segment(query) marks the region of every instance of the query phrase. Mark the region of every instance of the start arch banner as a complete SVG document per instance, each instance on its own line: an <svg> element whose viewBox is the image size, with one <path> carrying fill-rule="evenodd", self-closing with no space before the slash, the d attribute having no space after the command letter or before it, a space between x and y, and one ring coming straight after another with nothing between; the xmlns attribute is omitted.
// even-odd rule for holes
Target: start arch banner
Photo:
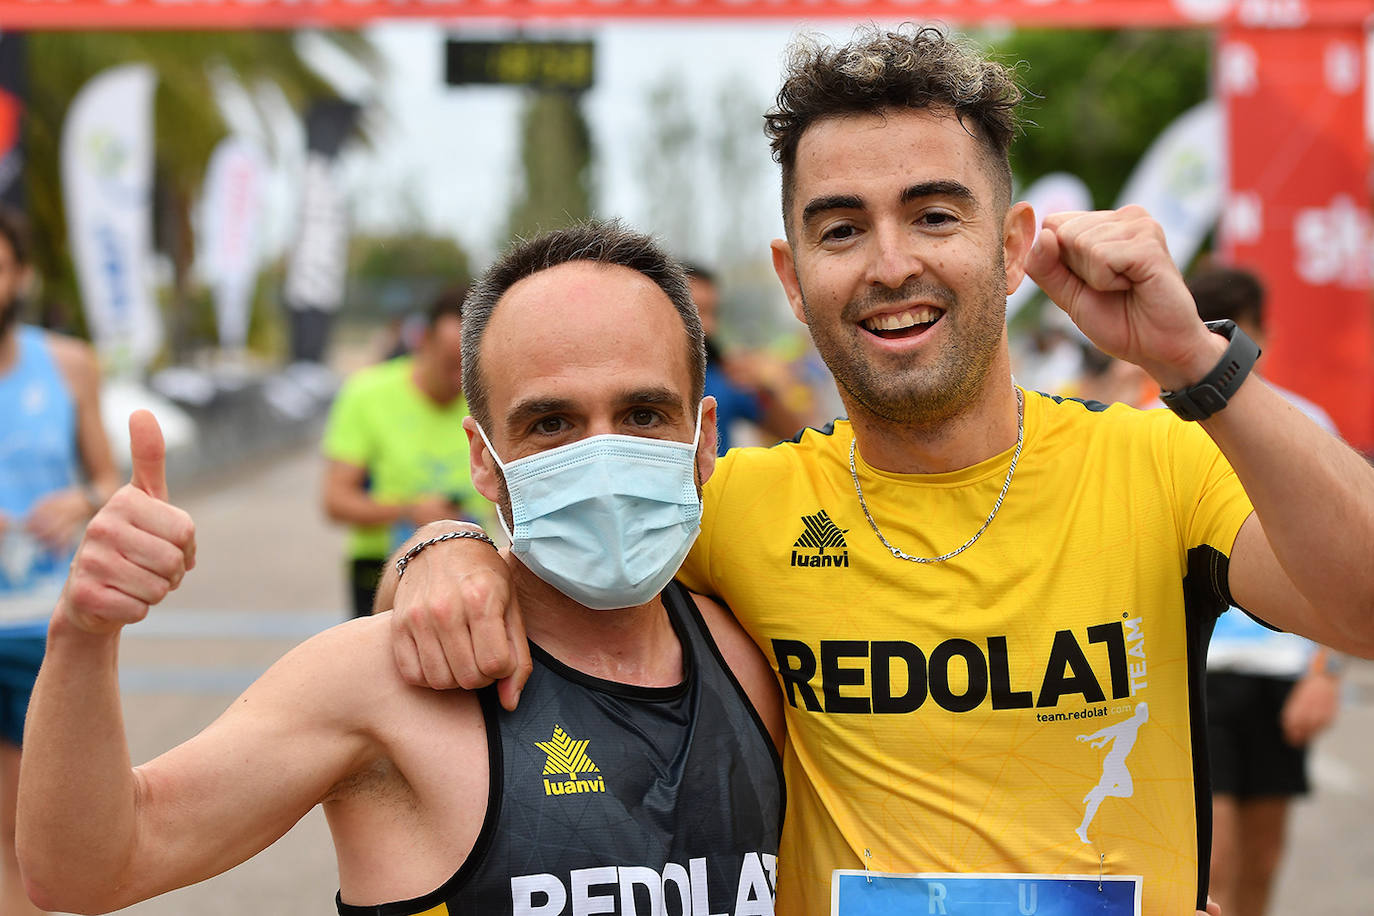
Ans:
<svg viewBox="0 0 1374 916"><path fill-rule="evenodd" d="M672 18L756 19L822 19L939 20L955 23L1012 23L1020 25L1081 27L1238 26L1253 28L1292 28L1363 23L1371 16L1370 0L0 0L0 28L85 30L111 28L211 29L314 26L355 27L377 19L405 17L530 20Z"/></svg>

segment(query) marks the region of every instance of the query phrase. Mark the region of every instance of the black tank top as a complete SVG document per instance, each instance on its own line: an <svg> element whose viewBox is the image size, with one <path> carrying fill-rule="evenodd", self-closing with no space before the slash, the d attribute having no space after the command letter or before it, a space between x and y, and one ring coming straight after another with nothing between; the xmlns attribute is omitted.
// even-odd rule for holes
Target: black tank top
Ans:
<svg viewBox="0 0 1374 916"><path fill-rule="evenodd" d="M661 595L683 650L684 681L675 687L648 688L605 681L570 669L532 643L533 671L514 714L500 709L493 687L480 692L487 732L491 775L487 811L476 845L467 860L440 889L412 900L362 908L337 901L341 916L442 916L628 914L643 916L741 916L772 913L784 799L780 759L764 725L722 657L690 595L674 581Z"/></svg>

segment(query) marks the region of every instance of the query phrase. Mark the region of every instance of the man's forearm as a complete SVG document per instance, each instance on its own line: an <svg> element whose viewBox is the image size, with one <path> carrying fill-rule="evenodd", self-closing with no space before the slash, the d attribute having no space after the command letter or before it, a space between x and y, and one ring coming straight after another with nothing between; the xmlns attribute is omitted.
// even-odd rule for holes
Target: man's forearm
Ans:
<svg viewBox="0 0 1374 916"><path fill-rule="evenodd" d="M22 758L17 823L17 848L30 891L43 908L67 910L116 905L116 891L135 851L136 787L123 726L117 674L118 634L89 634L64 621L58 612L50 629L47 652L29 707Z"/></svg>
<svg viewBox="0 0 1374 916"><path fill-rule="evenodd" d="M1348 642L1337 647L1364 654L1374 651L1374 577L1369 570L1369 545L1374 544L1374 469L1349 446L1328 434L1258 378L1251 377L1224 408L1203 424L1236 472L1249 497L1276 558L1294 585Z"/></svg>
<svg viewBox="0 0 1374 916"><path fill-rule="evenodd" d="M389 525L400 521L406 517L408 509L407 505L382 503L373 499L364 492L351 492L344 494L331 494L325 505L327 514L334 521L352 525L369 526Z"/></svg>

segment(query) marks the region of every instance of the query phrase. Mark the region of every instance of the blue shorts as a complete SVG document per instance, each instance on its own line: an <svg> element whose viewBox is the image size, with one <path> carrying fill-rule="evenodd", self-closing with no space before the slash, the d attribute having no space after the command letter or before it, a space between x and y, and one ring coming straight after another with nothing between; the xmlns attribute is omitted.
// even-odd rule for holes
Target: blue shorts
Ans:
<svg viewBox="0 0 1374 916"><path fill-rule="evenodd" d="M0 630L0 740L19 746L22 742L24 724L30 697L44 654L46 637L41 631L7 634Z"/></svg>

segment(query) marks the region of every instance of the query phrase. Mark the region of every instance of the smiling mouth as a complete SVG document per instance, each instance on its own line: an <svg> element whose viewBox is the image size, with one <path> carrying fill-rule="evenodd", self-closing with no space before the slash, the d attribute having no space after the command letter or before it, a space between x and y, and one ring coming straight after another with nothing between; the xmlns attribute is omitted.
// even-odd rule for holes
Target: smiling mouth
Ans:
<svg viewBox="0 0 1374 916"><path fill-rule="evenodd" d="M916 337L922 335L941 319L944 313L939 309L928 306L920 306L898 312L878 315L865 320L860 324L865 330L883 339L903 339Z"/></svg>

